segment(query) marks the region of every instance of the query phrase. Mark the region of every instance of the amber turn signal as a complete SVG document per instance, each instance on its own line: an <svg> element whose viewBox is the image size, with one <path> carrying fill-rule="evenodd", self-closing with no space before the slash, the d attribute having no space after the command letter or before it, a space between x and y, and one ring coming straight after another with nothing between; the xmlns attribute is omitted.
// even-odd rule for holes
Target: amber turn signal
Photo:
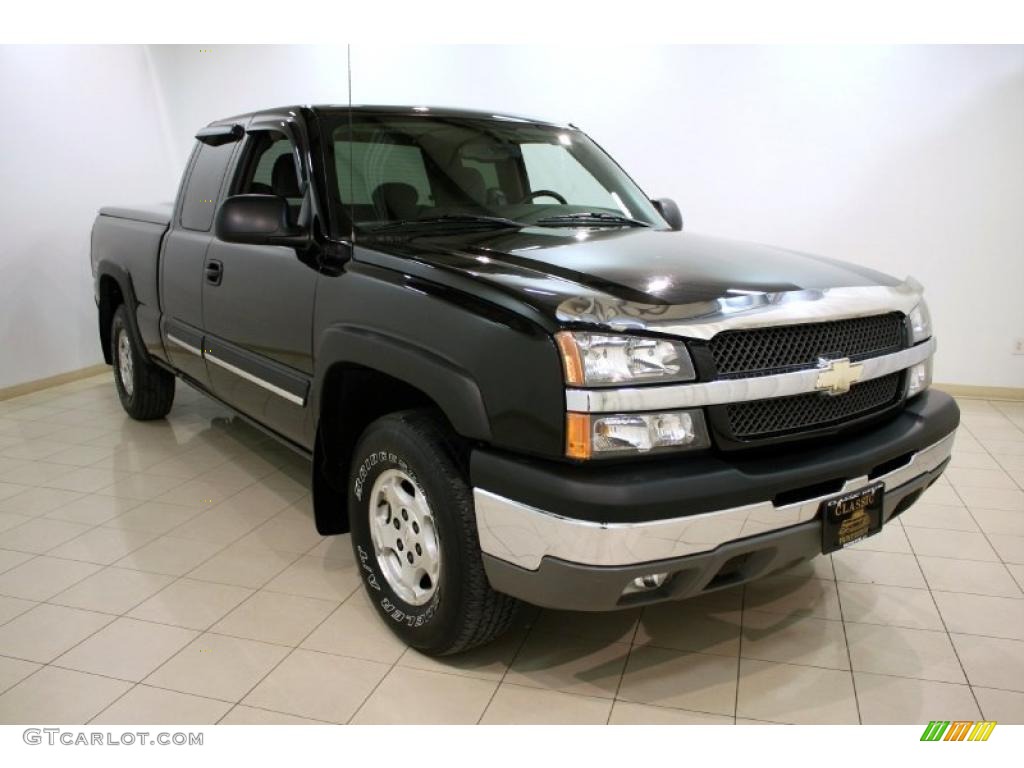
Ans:
<svg viewBox="0 0 1024 768"><path fill-rule="evenodd" d="M592 456L591 433L591 419L589 414L569 412L566 419L566 456L575 459L588 459Z"/></svg>
<svg viewBox="0 0 1024 768"><path fill-rule="evenodd" d="M555 338L561 355L565 376L565 382L570 385L580 385L584 384L585 379L582 361L578 347L571 333L562 331L556 334Z"/></svg>

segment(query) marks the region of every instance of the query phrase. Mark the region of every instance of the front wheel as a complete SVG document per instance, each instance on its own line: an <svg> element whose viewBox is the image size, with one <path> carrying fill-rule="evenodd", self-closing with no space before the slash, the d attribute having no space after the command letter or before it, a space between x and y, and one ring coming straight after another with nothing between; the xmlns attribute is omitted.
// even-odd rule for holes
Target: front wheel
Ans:
<svg viewBox="0 0 1024 768"><path fill-rule="evenodd" d="M173 403L175 388L174 376L145 359L135 343L128 322L128 308L122 303L116 310L111 325L111 346L115 384L122 407L135 420L152 420L164 417L170 410Z"/></svg>
<svg viewBox="0 0 1024 768"><path fill-rule="evenodd" d="M514 619L518 601L492 590L483 569L470 488L463 477L449 433L440 418L427 411L407 411L384 416L368 426L355 451L350 481L349 504L353 548L366 589L382 618L404 642L429 655L450 655L488 642L506 631Z"/></svg>

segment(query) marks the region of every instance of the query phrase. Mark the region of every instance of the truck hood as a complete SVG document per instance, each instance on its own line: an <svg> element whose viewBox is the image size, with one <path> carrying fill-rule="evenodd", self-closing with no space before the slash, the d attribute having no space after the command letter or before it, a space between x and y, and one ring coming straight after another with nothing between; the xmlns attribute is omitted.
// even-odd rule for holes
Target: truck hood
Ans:
<svg viewBox="0 0 1024 768"><path fill-rule="evenodd" d="M557 229L535 227L519 230L411 238L375 239L364 247L451 271L515 294L519 299L552 315L566 299L609 299L648 305L679 305L710 302L744 295L866 286L897 286L901 281L864 267L784 249L681 232L640 229Z"/></svg>

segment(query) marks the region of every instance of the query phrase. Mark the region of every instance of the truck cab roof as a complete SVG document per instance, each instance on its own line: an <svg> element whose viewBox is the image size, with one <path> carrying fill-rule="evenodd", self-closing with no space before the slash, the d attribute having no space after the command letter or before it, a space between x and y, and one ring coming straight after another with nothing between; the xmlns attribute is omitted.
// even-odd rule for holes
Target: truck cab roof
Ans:
<svg viewBox="0 0 1024 768"><path fill-rule="evenodd" d="M573 127L569 124L493 110L481 110L453 107L426 105L372 105L319 104L315 105L290 105L254 111L223 118L213 121L208 125L217 125L233 121L237 121L259 116L293 113L297 114L304 109L312 110L316 114L336 113L352 111L353 113L443 117L507 121L566 128Z"/></svg>

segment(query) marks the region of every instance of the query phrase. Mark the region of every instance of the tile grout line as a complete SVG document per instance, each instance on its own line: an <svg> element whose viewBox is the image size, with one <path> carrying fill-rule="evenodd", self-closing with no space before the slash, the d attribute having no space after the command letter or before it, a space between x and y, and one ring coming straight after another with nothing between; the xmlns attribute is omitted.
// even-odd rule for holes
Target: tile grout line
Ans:
<svg viewBox="0 0 1024 768"><path fill-rule="evenodd" d="M1007 562L1000 552L993 543L989 533L977 520L974 516L973 512L956 486L950 483L953 492L963 505L971 519L977 527L993 552L1003 566L1004 570L1021 593L1019 596L1013 596L1019 599L1024 597L1024 590L1007 566ZM989 451L988 447L975 438L972 433L972 438L976 440L982 448L986 455L999 463L995 456ZM1012 477L1010 479L1015 483L1017 482Z"/></svg>
<svg viewBox="0 0 1024 768"><path fill-rule="evenodd" d="M843 607L843 603L842 594L838 586L839 581L836 581L836 589L837 601L840 613L840 621L842 628L847 659L849 666L851 683L858 720L858 724L863 725L863 716L861 710L854 666L852 660L852 654L847 629L847 624ZM835 574L834 560L833 562L833 573Z"/></svg>
<svg viewBox="0 0 1024 768"><path fill-rule="evenodd" d="M197 633L196 637L188 642L169 657L168 661L175 656L188 645L201 637L205 635L213 635L233 639L245 640L265 645L271 645L280 648L292 651L297 650L304 650L321 655L328 656L334 656L349 660L370 662L384 665L387 663L352 655L330 652L309 648L303 648L282 643L239 636L216 632L209 630L202 630L140 619L131 619L131 620L154 625L184 630ZM140 685L167 690L208 699L230 703L235 703L230 700L199 694L192 693L174 688L157 684L150 682L146 682L146 678L140 681L135 681L128 678L117 677L110 674L83 670L50 662L40 662L40 661L7 654L0 654L0 658L6 658L44 666L51 666L57 669L88 675L95 676L126 683L134 683ZM434 673L460 678L483 679L475 676L441 670L438 670ZM310 631L310 635L339 608L349 599L347 598L341 604ZM165 661L148 673L147 677L160 668L167 662ZM309 638L309 634L300 641L300 644ZM113 614L105 614L109 616L113 616ZM62 656L67 652L59 654ZM355 590L353 595L359 590ZM410 667L410 669L419 669L415 668Z"/></svg>
<svg viewBox="0 0 1024 768"><path fill-rule="evenodd" d="M223 723L224 719L226 718L239 707L245 707L275 714L309 720L319 725L329 725L336 726L340 724L334 722L311 717L306 715L299 715L252 704L242 704L241 701L234 703L218 699L214 701L231 704L227 712L216 721L213 725L233 725L233 723ZM276 723L267 725L279 725Z"/></svg>
<svg viewBox="0 0 1024 768"><path fill-rule="evenodd" d="M261 590L261 588L253 589L249 595L233 607L222 616L214 621L204 630L192 630L200 632L199 634L172 654L166 659L154 668L148 672L146 676L143 680L147 679L162 668L174 658L175 658L189 645L199 639L206 634L211 634L239 639L249 640L255 642L260 642L269 645L274 645L278 647L291 647L290 651L284 654L280 661L271 668L265 675L261 677L254 686L247 691L236 703L236 706L246 696L275 669L286 659L292 655L297 646L286 646L282 644L268 643L265 641L256 641L249 638L240 638L230 635L225 635L221 633L213 632L210 629L226 616ZM159 594L175 584L186 578L186 575L182 575L150 597L145 599L144 602ZM336 611L332 611L327 616L310 631L307 635L303 637L300 643L305 641L312 632L314 631ZM226 548L226 546L215 553L201 563L194 567L198 568L217 555ZM336 610L351 596L351 592L344 600L340 601L339 605ZM282 572L292 565L290 564L280 571ZM267 583L277 577L274 575ZM134 619L138 621L146 621L141 619ZM233 706L225 715L229 714ZM124 618L132 618L130 617L124 616ZM152 623L159 623L157 622L149 622ZM167 625L170 626L177 626L175 625Z"/></svg>
<svg viewBox="0 0 1024 768"><path fill-rule="evenodd" d="M739 694L742 675L742 671L744 624L745 615L747 610L747 583L743 583L742 588L740 602L740 620L736 658L737 669L736 672L736 687L734 697L734 702L733 725L738 724L739 716ZM835 577L833 565L833 581ZM831 555L829 558L831 566Z"/></svg>
<svg viewBox="0 0 1024 768"><path fill-rule="evenodd" d="M407 651L402 651L390 665L388 670L377 682L353 711L345 724L351 724L354 719L359 713L373 695L394 670L400 660ZM358 590L363 588L362 578L360 575Z"/></svg>
<svg viewBox="0 0 1024 768"><path fill-rule="evenodd" d="M261 591L262 588L252 589L249 595L229 610L222 616L211 623L206 629L200 630L196 630L199 634L172 654L166 659L147 673L146 677L139 683L142 684L147 679L158 671L174 658L175 658L189 645L205 635L209 634L260 643L267 645L272 645L276 647L290 649L279 661L248 690L244 694L238 701L234 702L232 707L223 716L227 716L241 701L275 669L296 650L298 646L292 646L280 643L275 643L262 640L255 640L251 638L245 638L211 631L211 628L214 626L226 616L235 610L241 605L246 602L254 595ZM299 642L300 644L306 640L312 632L313 632L337 610L351 597L351 592L345 599L340 601L338 606L324 617L324 619L320 622L303 637ZM165 589L187 577L183 575L163 589ZM134 619L138 621L147 621L142 619ZM152 686L152 684L146 684L152 687L161 687L159 686ZM290 567L290 565L285 567L282 571ZM186 693L183 690L177 692ZM277 577L273 576L270 580ZM171 691L176 689L167 689ZM149 622L152 623L160 623L158 622ZM177 626L175 625L166 625L169 626ZM199 695L197 694L188 694L191 695Z"/></svg>
<svg viewBox="0 0 1024 768"><path fill-rule="evenodd" d="M144 598L121 614L117 614L115 618L108 624L103 627L103 629L120 619L127 619L133 621L139 621L145 623L185 630L198 633L191 639L175 651L156 667L148 672L142 680L138 681L125 681L134 683L131 687L113 701L106 707L91 718L89 722L100 716L100 715L142 684L144 680L154 673L182 651L186 647L205 634L210 633L210 628L220 621L220 619L215 620L205 629L199 629L149 620L136 618L126 615L143 603L156 596L175 584L176 584L186 577L183 575L178 577L148 597ZM62 653L46 665L68 670L82 672L82 670L77 670L67 667L63 667L53 663L74 649L77 645ZM254 595L259 590L252 590L251 594L227 611L230 613ZM98 674L93 671L84 674ZM113 679L124 680L121 678L111 677ZM175 691L179 693L186 693L182 691ZM175 689L165 689L169 691ZM244 638L235 638L239 640ZM152 687L160 687L158 686L149 686ZM197 695L195 694L186 694L189 695Z"/></svg>
<svg viewBox="0 0 1024 768"><path fill-rule="evenodd" d="M921 566L916 550L908 538L908 542L919 569L929 587L928 592L945 632L947 640L954 653L968 689L979 713L982 713L982 709L956 646L953 640L944 615L935 597L935 593L927 579ZM958 492L953 488L954 494L963 501Z"/></svg>
<svg viewBox="0 0 1024 768"><path fill-rule="evenodd" d="M245 698L249 695L282 664L298 650L303 643L347 602L354 595L359 586L345 597L334 610L329 613L308 632L299 641L296 645L291 647L291 650L287 653L249 688L222 717L218 720L216 724L220 724L222 720L226 717L237 707L241 705Z"/></svg>
<svg viewBox="0 0 1024 768"><path fill-rule="evenodd" d="M527 626L522 638L518 644L509 661L502 673L495 688L477 720L476 724L480 725L487 712L505 681L508 674L534 629L534 623L532 620Z"/></svg>
<svg viewBox="0 0 1024 768"><path fill-rule="evenodd" d="M605 724L609 725L617 703L620 701L619 694L626 674L628 670L633 650L636 644L635 641L638 634L641 622L648 606L643 606L641 609L633 626L628 643L628 647L625 660L617 681L616 687L611 700L611 706Z"/></svg>
<svg viewBox="0 0 1024 768"><path fill-rule="evenodd" d="M105 623L67 649L57 654L54 658L47 662L43 662L33 661L41 666L16 684L20 685L44 670L51 667L53 661L69 652L82 643L99 633L112 623L118 619L112 617L111 620ZM69 670L83 674L92 674L90 673L84 673L79 670ZM65 669L61 667L54 666L55 669ZM120 682L128 682L122 680Z"/></svg>
<svg viewBox="0 0 1024 768"><path fill-rule="evenodd" d="M108 710L120 701L130 693L140 687L141 681L130 681L131 685L120 695L87 720L85 724L87 725L91 724Z"/></svg>

